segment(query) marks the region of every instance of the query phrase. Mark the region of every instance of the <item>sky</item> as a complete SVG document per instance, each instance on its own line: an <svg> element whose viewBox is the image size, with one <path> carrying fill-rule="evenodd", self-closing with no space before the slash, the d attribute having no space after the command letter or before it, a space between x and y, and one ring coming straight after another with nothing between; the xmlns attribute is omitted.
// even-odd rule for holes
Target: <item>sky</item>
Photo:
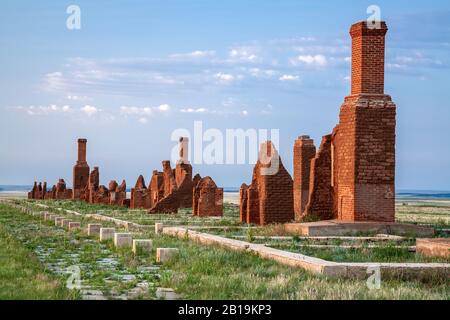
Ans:
<svg viewBox="0 0 450 320"><path fill-rule="evenodd" d="M148 181L154 169L161 170L161 161L170 158L176 144L173 133L186 128L194 141L194 121L201 121L204 131L211 129L224 134L227 129L260 130L279 129L279 150L283 163L292 175L292 147L297 136L309 134L318 147L322 136L330 133L338 121L339 108L350 91L350 25L369 17L368 6L377 5L389 29L387 36L385 90L397 105L397 150L396 185L398 189L450 190L450 89L450 1L324 1L281 0L277 1L198 0L60 1L3 1L0 13L0 184L31 184L36 180L48 181L49 186L62 177L71 185L72 168L76 160L76 139L88 138L88 164L100 167L100 183L107 185L111 179L126 180L131 187L141 173ZM219 186L236 187L251 180L252 164L194 164L194 172L212 176ZM81 29L69 29L66 23L72 12L65 12L71 4L80 7Z"/></svg>

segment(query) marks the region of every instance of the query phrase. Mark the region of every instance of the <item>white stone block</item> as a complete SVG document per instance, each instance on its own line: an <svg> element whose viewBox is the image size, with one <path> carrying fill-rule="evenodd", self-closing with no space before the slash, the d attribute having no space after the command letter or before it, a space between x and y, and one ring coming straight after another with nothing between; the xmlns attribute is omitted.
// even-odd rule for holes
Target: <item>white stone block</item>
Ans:
<svg viewBox="0 0 450 320"><path fill-rule="evenodd" d="M175 248L157 248L156 262L163 263L164 263L176 258L177 257L179 253L179 249Z"/></svg>
<svg viewBox="0 0 450 320"><path fill-rule="evenodd" d="M133 248L132 250L134 254L139 254L140 252L145 253L150 253L152 249L153 244L152 240L148 239L134 239L133 242Z"/></svg>
<svg viewBox="0 0 450 320"><path fill-rule="evenodd" d="M114 238L115 230L115 228L102 228L104 227L100 228L100 241L105 241L110 240Z"/></svg>
<svg viewBox="0 0 450 320"><path fill-rule="evenodd" d="M80 222L69 222L68 228L70 232L71 231L81 228L79 227L81 226Z"/></svg>
<svg viewBox="0 0 450 320"><path fill-rule="evenodd" d="M100 224L88 224L87 230L88 236L98 236L100 234L100 230L102 227L102 225Z"/></svg>
<svg viewBox="0 0 450 320"><path fill-rule="evenodd" d="M56 217L54 218L55 226L61 226L61 222L63 219L63 217Z"/></svg>
<svg viewBox="0 0 450 320"><path fill-rule="evenodd" d="M69 224L71 221L70 219L62 219L61 222L61 227L63 227L68 228Z"/></svg>
<svg viewBox="0 0 450 320"><path fill-rule="evenodd" d="M119 248L120 247L131 247L132 245L132 241L133 241L131 233L115 233L114 236L114 243L115 247Z"/></svg>

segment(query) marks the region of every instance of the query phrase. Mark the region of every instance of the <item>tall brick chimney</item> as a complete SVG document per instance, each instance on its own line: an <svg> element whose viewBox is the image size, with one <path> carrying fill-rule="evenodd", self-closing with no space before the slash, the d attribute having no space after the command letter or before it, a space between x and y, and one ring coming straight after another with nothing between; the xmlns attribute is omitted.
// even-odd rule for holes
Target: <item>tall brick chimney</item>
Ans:
<svg viewBox="0 0 450 320"><path fill-rule="evenodd" d="M351 95L346 98L340 110L340 119L339 124L333 132L332 145L332 184L334 192L334 217L340 220L353 221L372 221L395 222L395 172L396 106L389 95L384 94L384 78L385 36L388 29L385 22L379 22L380 27L376 29L369 28L366 22L358 22L351 27L350 32L352 40L352 74Z"/></svg>
<svg viewBox="0 0 450 320"><path fill-rule="evenodd" d="M86 149L87 139L78 139L78 157L77 164L82 164L86 163Z"/></svg>
<svg viewBox="0 0 450 320"><path fill-rule="evenodd" d="M73 192L72 199L84 199L84 190L88 182L89 178L90 169L87 163L86 158L86 149L87 139L78 139L78 158L74 167L73 168Z"/></svg>
<svg viewBox="0 0 450 320"><path fill-rule="evenodd" d="M379 23L379 28L369 28L368 23L364 21L352 25L350 32L352 39L352 76L351 95L364 94L384 94L384 72L385 50L385 38L388 28L384 21Z"/></svg>

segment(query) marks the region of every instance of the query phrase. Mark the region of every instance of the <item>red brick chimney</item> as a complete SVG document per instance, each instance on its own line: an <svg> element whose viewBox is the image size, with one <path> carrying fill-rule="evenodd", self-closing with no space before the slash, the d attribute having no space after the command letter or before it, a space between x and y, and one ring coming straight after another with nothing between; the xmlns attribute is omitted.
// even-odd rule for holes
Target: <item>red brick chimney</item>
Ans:
<svg viewBox="0 0 450 320"><path fill-rule="evenodd" d="M78 157L77 164L82 164L86 163L86 148L87 140L85 139L78 139Z"/></svg>
<svg viewBox="0 0 450 320"><path fill-rule="evenodd" d="M384 94L384 72L385 50L385 38L388 28L384 21L379 22L379 28L375 28L367 25L367 22L363 21L352 25L350 32L352 39L352 78L351 95L366 94Z"/></svg>

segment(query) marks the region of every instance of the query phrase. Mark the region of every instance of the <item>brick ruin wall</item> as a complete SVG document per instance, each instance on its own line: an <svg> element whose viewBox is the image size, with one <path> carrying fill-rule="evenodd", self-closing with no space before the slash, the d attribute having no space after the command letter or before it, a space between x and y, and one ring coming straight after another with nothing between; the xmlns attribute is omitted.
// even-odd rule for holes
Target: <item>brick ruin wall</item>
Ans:
<svg viewBox="0 0 450 320"><path fill-rule="evenodd" d="M247 188L241 188L241 214L240 212L241 222L264 225L272 223L284 223L294 220L293 193L293 180L283 165L278 153L270 141L262 144L259 159L261 159L261 153L266 152L269 157L267 165L258 160L254 168L251 186ZM270 172L266 171L271 167L276 168L275 172ZM246 209L242 203L246 201ZM246 195L242 194L246 191Z"/></svg>
<svg viewBox="0 0 450 320"><path fill-rule="evenodd" d="M346 97L340 111L339 122L325 146L322 142L321 149L311 163L310 179L310 192L306 215L317 215L324 219L336 219L350 221L370 221L395 222L395 143L396 107L389 96L384 94L384 69L386 24L381 22L381 29L370 29L364 21L352 26L350 33L352 40L352 76L351 95ZM301 172L302 158L296 153L294 160L294 173ZM298 185L300 175L295 177Z"/></svg>
<svg viewBox="0 0 450 320"><path fill-rule="evenodd" d="M316 148L312 139L308 136L301 136L295 141L293 154L294 154L294 194L293 193L294 201L294 208L296 219L300 219L305 209L308 202L309 196L310 174L311 160L316 156Z"/></svg>
<svg viewBox="0 0 450 320"><path fill-rule="evenodd" d="M193 189L193 205L192 203L193 211L193 215L202 217L213 216L223 216L223 188L218 188L214 181L209 177L205 177L200 180Z"/></svg>
<svg viewBox="0 0 450 320"><path fill-rule="evenodd" d="M319 218L322 220L330 219L334 218L333 207L333 190L331 181L332 177L331 162L331 143L332 137L329 135L323 137L319 150L315 156L311 161L310 171L309 196L308 202L306 206L305 213L308 216Z"/></svg>

